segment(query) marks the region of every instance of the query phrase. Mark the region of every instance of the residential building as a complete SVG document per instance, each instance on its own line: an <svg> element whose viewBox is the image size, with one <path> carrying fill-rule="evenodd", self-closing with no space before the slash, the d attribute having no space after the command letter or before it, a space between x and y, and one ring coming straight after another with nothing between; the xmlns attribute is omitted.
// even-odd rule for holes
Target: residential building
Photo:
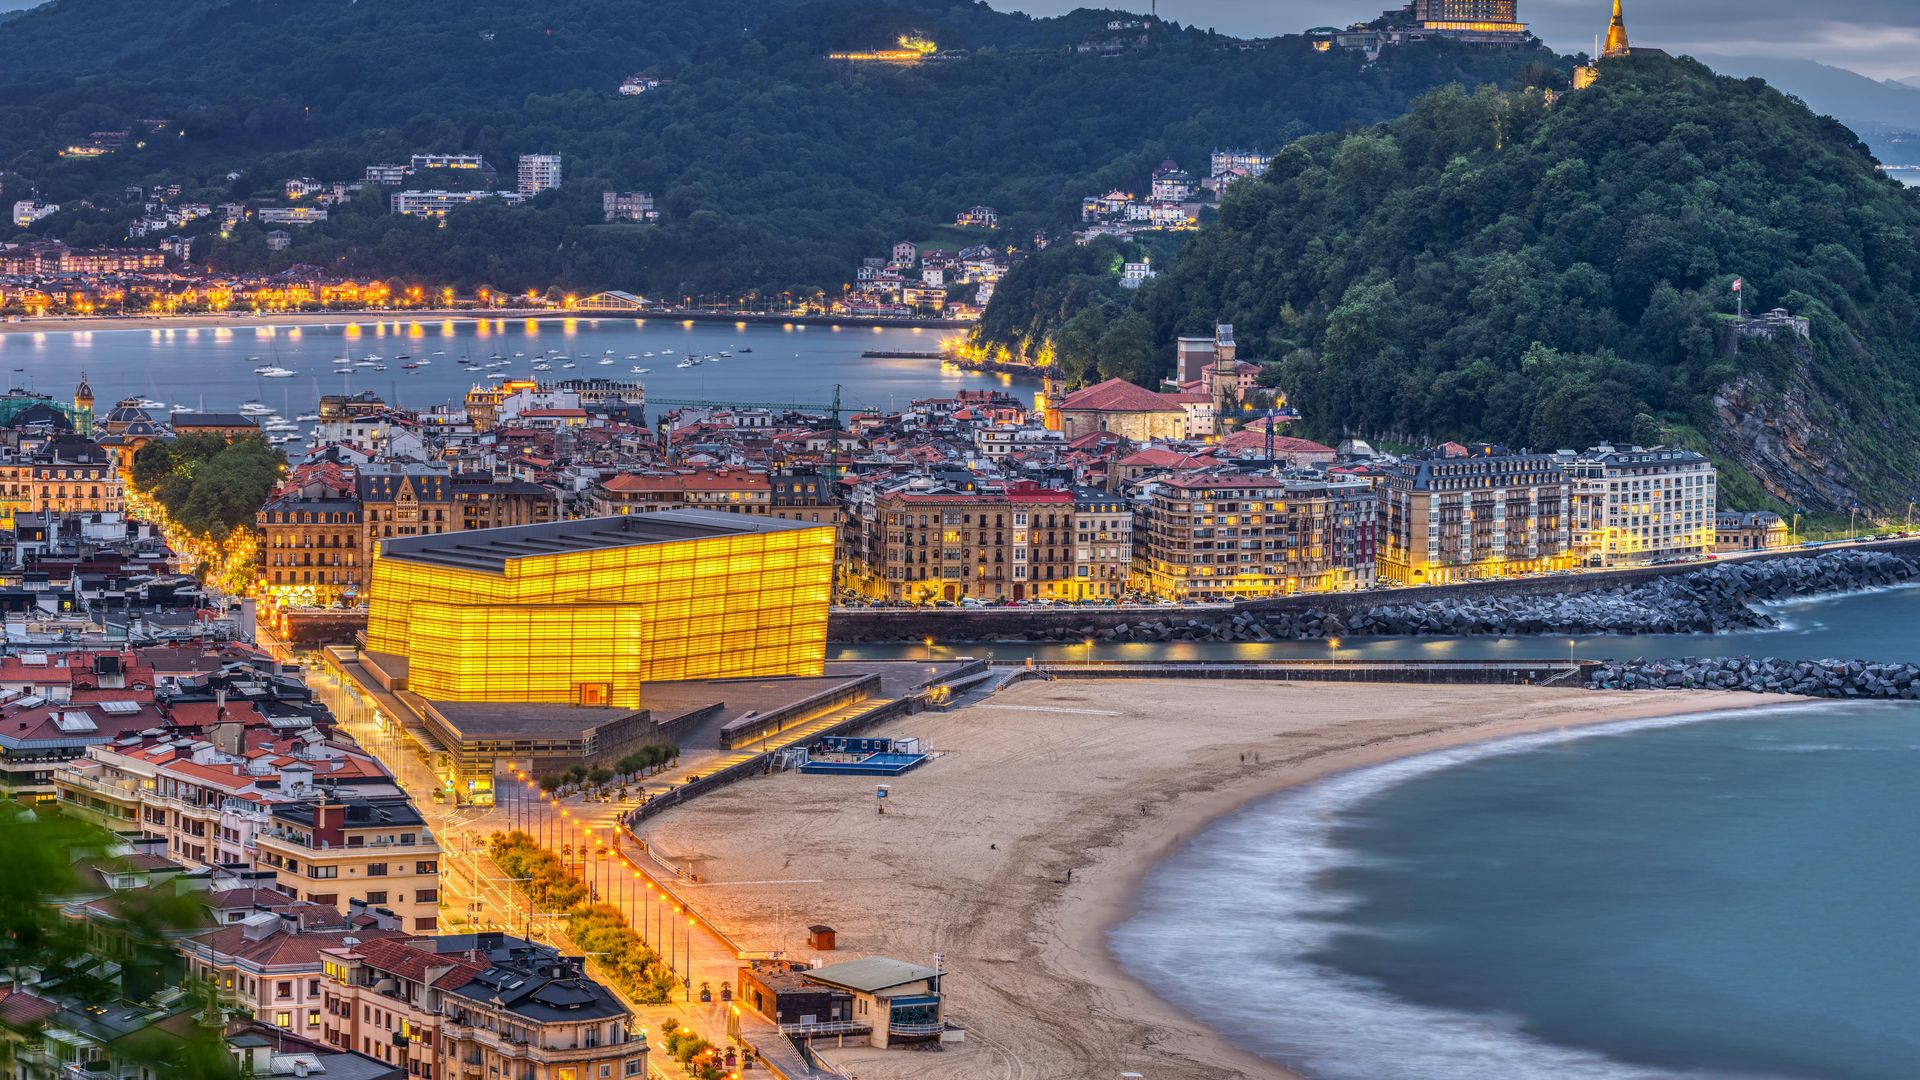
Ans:
<svg viewBox="0 0 1920 1080"><path fill-rule="evenodd" d="M1371 483L1352 477L1251 474L1214 470L1169 475L1143 482L1139 516L1134 531L1135 570L1140 586L1157 597L1172 600L1223 600L1369 588L1376 580L1378 502Z"/></svg>
<svg viewBox="0 0 1920 1080"><path fill-rule="evenodd" d="M977 205L960 212L956 217L955 223L956 227L974 227L990 229L998 228L998 213L992 206Z"/></svg>
<svg viewBox="0 0 1920 1080"><path fill-rule="evenodd" d="M1702 454L1681 449L1600 446L1581 453L1563 452L1558 456L1571 482L1571 540L1581 566L1612 567L1703 555L1717 547L1717 474L1710 460Z"/></svg>
<svg viewBox="0 0 1920 1080"><path fill-rule="evenodd" d="M409 1076L434 1080L644 1080L648 1073L646 1041L630 1030L633 1015L607 989L585 975L580 957L562 956L550 948L494 933L435 939L368 940L323 951L323 1040L405 1068Z"/></svg>
<svg viewBox="0 0 1920 1080"><path fill-rule="evenodd" d="M261 577L267 593L282 605L322 606L339 602L354 602L364 581L364 571L372 541L363 521L363 504L356 498L333 496L307 497L296 493L268 499L257 516L261 534Z"/></svg>
<svg viewBox="0 0 1920 1080"><path fill-rule="evenodd" d="M1133 507L1128 500L1098 489L1077 486L1073 491L1073 575L1067 587L1054 591L1057 597L1071 601L1116 599L1125 594L1133 565Z"/></svg>
<svg viewBox="0 0 1920 1080"><path fill-rule="evenodd" d="M1571 485L1557 455L1479 444L1469 447L1451 443L1401 458L1385 468L1379 574L1383 581L1400 585L1434 584L1569 568L1575 563L1571 532Z"/></svg>
<svg viewBox="0 0 1920 1080"><path fill-rule="evenodd" d="M1784 548L1790 541L1787 523L1776 513L1727 511L1716 514L1716 551L1722 553L1770 550Z"/></svg>
<svg viewBox="0 0 1920 1080"><path fill-rule="evenodd" d="M458 191L436 190L399 190L388 195L391 212L402 215L443 217L455 208L495 199L511 205L520 205L527 197L517 191Z"/></svg>
<svg viewBox="0 0 1920 1080"><path fill-rule="evenodd" d="M390 187L400 187L411 171L409 166L398 164L373 164L366 167L364 174L364 181L369 184Z"/></svg>
<svg viewBox="0 0 1920 1080"><path fill-rule="evenodd" d="M604 221L655 222L659 217L654 205L653 195L646 192L627 192L605 191L602 195Z"/></svg>
<svg viewBox="0 0 1920 1080"><path fill-rule="evenodd" d="M37 221L58 212L60 208L59 204L46 202L36 199L17 200L13 205L12 221L16 227L25 228Z"/></svg>
<svg viewBox="0 0 1920 1080"><path fill-rule="evenodd" d="M350 800L321 799L273 805L262 828L253 835L256 865L275 871L278 889L313 903L338 908L353 898L393 911L410 932L430 932L437 928L440 845L411 801L403 795L389 798Z"/></svg>
<svg viewBox="0 0 1920 1080"><path fill-rule="evenodd" d="M305 205L284 207L259 207L256 212L256 219L264 224L307 225L327 221L330 213L325 207Z"/></svg>
<svg viewBox="0 0 1920 1080"><path fill-rule="evenodd" d="M410 159L409 169L414 172L431 169L482 170L486 168L485 163L480 155L468 154L413 154Z"/></svg>
<svg viewBox="0 0 1920 1080"><path fill-rule="evenodd" d="M266 235L267 248L271 251L285 251L290 247L291 239L289 232L277 229L269 231Z"/></svg>
<svg viewBox="0 0 1920 1080"><path fill-rule="evenodd" d="M327 980L322 951L345 947L359 941L407 939L391 917L369 914L363 905L353 905L351 917L332 907L301 902L274 902L264 909L250 911L237 921L184 939L179 949L188 961L188 980L212 985L222 1003L268 1025L315 1039L323 1038L324 984Z"/></svg>
<svg viewBox="0 0 1920 1080"><path fill-rule="evenodd" d="M562 178L562 160L559 154L538 153L520 155L517 164L518 181L517 190L521 195L530 197L560 187Z"/></svg>

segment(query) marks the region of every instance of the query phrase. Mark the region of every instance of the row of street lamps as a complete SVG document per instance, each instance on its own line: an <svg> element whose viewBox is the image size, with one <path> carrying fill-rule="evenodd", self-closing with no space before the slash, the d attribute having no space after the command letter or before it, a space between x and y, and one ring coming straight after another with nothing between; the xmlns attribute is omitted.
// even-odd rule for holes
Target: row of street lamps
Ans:
<svg viewBox="0 0 1920 1080"><path fill-rule="evenodd" d="M595 877L605 878L606 898L649 946L664 938L669 947L668 967L684 981L686 1000L690 1002L692 977L691 940L695 919L688 912L685 919L686 973L679 973L682 906L671 902L666 891L645 875L618 847L617 839L612 846L592 826L576 819L557 799L540 794L536 780L516 767L508 767L515 783L504 786L509 792L509 819L514 827L534 837L543 848L560 851L563 862L570 870L573 851L581 855L580 876L590 891L589 900L599 901L602 884ZM597 856L608 864L608 873L598 876L588 871ZM654 935L647 935L647 904L652 903ZM617 837L617 825L603 828ZM578 844L574 836L574 824L579 826ZM542 804L536 823L535 804ZM615 856L620 870L613 869Z"/></svg>

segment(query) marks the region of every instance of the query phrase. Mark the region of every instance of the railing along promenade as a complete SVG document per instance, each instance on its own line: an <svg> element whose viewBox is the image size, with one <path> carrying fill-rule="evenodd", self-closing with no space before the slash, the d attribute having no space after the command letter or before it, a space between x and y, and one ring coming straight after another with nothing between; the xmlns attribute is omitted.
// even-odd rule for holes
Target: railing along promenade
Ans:
<svg viewBox="0 0 1920 1080"><path fill-rule="evenodd" d="M1013 681L1029 678L1136 679L1187 678L1245 680L1529 685L1580 685L1598 660L1544 659L1445 660L1441 659L1370 659L1134 661L1128 660L1055 661L1026 663L996 662L996 669L1017 668Z"/></svg>

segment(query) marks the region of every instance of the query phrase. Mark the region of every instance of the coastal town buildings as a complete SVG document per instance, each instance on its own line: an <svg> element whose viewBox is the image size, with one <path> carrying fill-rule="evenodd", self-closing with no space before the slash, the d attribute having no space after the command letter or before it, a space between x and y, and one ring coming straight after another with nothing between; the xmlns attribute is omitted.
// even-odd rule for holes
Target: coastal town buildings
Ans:
<svg viewBox="0 0 1920 1080"><path fill-rule="evenodd" d="M1705 455L1681 449L1600 446L1582 453L1562 452L1562 466L1571 481L1571 535L1574 551L1582 566L1611 567L1699 556L1716 550L1717 494L1716 470Z"/></svg>
<svg viewBox="0 0 1920 1080"><path fill-rule="evenodd" d="M1772 550L1785 547L1790 541L1788 525L1778 514L1765 511L1750 512L1726 511L1715 514L1715 552L1730 553Z"/></svg>
<svg viewBox="0 0 1920 1080"><path fill-rule="evenodd" d="M1569 569L1577 560L1572 544L1571 482L1557 456L1484 444L1469 446L1450 443L1401 458L1385 467L1378 571L1381 581L1401 585L1438 584L1532 572Z"/></svg>
<svg viewBox="0 0 1920 1080"><path fill-rule="evenodd" d="M429 938L374 938L321 949L322 1040L388 1062L423 1080L481 1077L526 1080L630 1080L648 1076L647 1041L631 1029L633 1013L610 992L585 974L582 957L561 955L549 947L495 933Z"/></svg>
<svg viewBox="0 0 1920 1080"><path fill-rule="evenodd" d="M1377 547L1377 495L1371 481L1356 477L1313 478L1248 474L1220 470L1179 474L1144 482L1141 510L1135 532L1136 564L1144 590L1158 598L1174 600L1212 600L1363 589L1375 583Z"/></svg>

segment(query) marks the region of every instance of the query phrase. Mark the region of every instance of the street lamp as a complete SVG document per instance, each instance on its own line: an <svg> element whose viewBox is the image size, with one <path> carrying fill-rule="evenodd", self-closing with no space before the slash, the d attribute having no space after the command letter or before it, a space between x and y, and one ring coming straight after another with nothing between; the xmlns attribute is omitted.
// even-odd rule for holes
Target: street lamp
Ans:
<svg viewBox="0 0 1920 1080"><path fill-rule="evenodd" d="M930 636L924 639L923 643L925 647L925 661L931 662L931 653L934 643L934 638Z"/></svg>
<svg viewBox="0 0 1920 1080"><path fill-rule="evenodd" d="M685 981L686 992L685 1000L690 1003L691 999L691 981L693 973L691 959L691 936L695 921L690 915L687 919L687 957L688 969Z"/></svg>
<svg viewBox="0 0 1920 1080"><path fill-rule="evenodd" d="M1091 652L1094 642L1093 638L1088 638L1083 641L1083 664L1089 668L1091 665Z"/></svg>

